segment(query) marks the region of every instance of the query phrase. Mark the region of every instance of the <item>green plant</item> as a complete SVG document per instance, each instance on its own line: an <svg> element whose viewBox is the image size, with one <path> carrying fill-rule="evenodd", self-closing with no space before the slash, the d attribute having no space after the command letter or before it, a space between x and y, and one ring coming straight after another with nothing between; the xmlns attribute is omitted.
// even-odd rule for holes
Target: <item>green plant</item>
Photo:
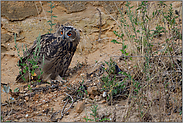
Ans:
<svg viewBox="0 0 183 123"><path fill-rule="evenodd" d="M105 72L106 70L107 75L103 75L102 79L101 77L102 82L104 82L102 91L104 91L108 92L107 99L110 99L111 103L112 106L112 99L113 95L119 93L121 89L122 91L125 86L124 83L124 81L122 81L118 82L118 81L115 74L116 74L116 64L110 57L110 62L105 61L105 62L104 66L105 66L105 64L109 67L104 67L104 68L103 68Z"/></svg>
<svg viewBox="0 0 183 123"><path fill-rule="evenodd" d="M14 89L14 92L19 92L19 88L18 87Z"/></svg>
<svg viewBox="0 0 183 123"><path fill-rule="evenodd" d="M79 97L82 98L84 97L84 93L86 93L86 96L88 94L86 88L85 89L83 82L84 84L84 80L83 78L81 85L78 89L77 92Z"/></svg>
<svg viewBox="0 0 183 123"><path fill-rule="evenodd" d="M90 112L90 116L91 116L95 119L89 119L86 113L86 117L82 119L85 119L87 121L85 122L92 121L97 122L101 122L106 121L104 122L109 121L110 121L110 119L105 117L106 118L99 119L97 110L99 109L97 104L93 104L90 109L92 112L91 114Z"/></svg>
<svg viewBox="0 0 183 123"><path fill-rule="evenodd" d="M176 75L178 75L175 71L182 68L176 61L175 55L183 53L180 47L182 44L178 42L181 41L182 36L180 31L182 24L178 25L177 21L180 16L179 14L174 14L174 10L171 4L167 5L162 1L160 1L157 7L153 2L155 6L151 5L151 3L146 1L141 1L135 9L129 2L125 2L126 10L119 8L120 17L119 19L120 23L116 22L119 27L117 31L114 31L114 33L119 39L113 39L111 42L123 45L121 51L124 56L131 54L135 55L137 62L137 68L129 69L134 72L128 72L120 71L121 74L125 75L125 78L123 80L124 84L129 82L131 84L130 89L130 93L128 97L132 100L126 115L124 118L124 122L127 119L134 104L137 104L137 109L135 109L139 112L140 120L141 120L148 110L152 102L151 101L147 110L143 108L144 104L149 96L143 94L148 93L153 96L156 89L152 88L155 87L163 92L157 94L160 95L165 93L170 90L168 89L171 85L172 81L178 81L174 79ZM102 78L105 82L108 90L112 89L108 86L112 83L115 83L115 80L111 79L109 75ZM172 70L171 71L171 80L165 80L165 77L163 73L169 71L168 69ZM164 86L163 91L157 85L157 81ZM129 63L126 59L124 63ZM125 42L128 42L128 48ZM154 98L152 96L149 98ZM153 10L153 6L155 9ZM153 56L156 55L156 57ZM168 59L169 57L170 61Z"/></svg>
<svg viewBox="0 0 183 123"><path fill-rule="evenodd" d="M180 111L179 115L182 115L182 111Z"/></svg>
<svg viewBox="0 0 183 123"><path fill-rule="evenodd" d="M154 32L151 34L155 37L160 37L161 35L161 33L163 33L165 28L161 26L158 24L157 23L156 30L150 30Z"/></svg>
<svg viewBox="0 0 183 123"><path fill-rule="evenodd" d="M33 76L37 76L38 79L37 80L38 82L42 81L40 80L41 78L42 73L43 75L42 67L39 68L38 63L39 55L41 46L40 45L40 41L41 37L39 33L39 36L37 38L37 44L35 50L35 52L33 52L33 57L28 59L27 58L28 63L26 63L22 61L23 57L20 56L20 51L18 47L18 45L16 41L16 33L14 39L15 43L15 48L17 49L18 55L20 59L20 62L19 60L18 64L20 71L19 72L23 80L26 81L24 75L24 74L28 72L29 78L30 79L28 79L30 83L30 81ZM40 71L40 75L36 75L35 73L35 69L36 70L39 69ZM25 52L29 53L27 52L27 48L25 45L26 50L25 51L23 44L22 47L23 53ZM44 54L43 56L43 65L44 63ZM28 88L31 89L30 85L28 85ZM24 70L21 71L21 69L22 69ZM26 54L29 55L31 54Z"/></svg>
<svg viewBox="0 0 183 123"><path fill-rule="evenodd" d="M96 117L99 115L98 114L97 110L99 109L98 106L99 105L92 105L90 110L93 112L89 114L94 117L94 121L96 122L100 119Z"/></svg>
<svg viewBox="0 0 183 123"><path fill-rule="evenodd" d="M85 119L86 122L91 121L95 121L93 120L88 118L87 114L86 113L86 117L82 118Z"/></svg>
<svg viewBox="0 0 183 123"><path fill-rule="evenodd" d="M126 40L123 39L124 35L123 32L120 36L117 31L113 31L116 36L120 38L121 38L122 42L118 42L118 41L114 39L110 42L113 42L115 45L115 43L120 44L122 44L122 49L120 49L121 52L124 56L128 56L129 54L128 52L127 54L126 48L127 50L127 45L125 45L124 41ZM125 58L126 58L127 57L125 57Z"/></svg>
<svg viewBox="0 0 183 123"><path fill-rule="evenodd" d="M51 2L47 2L51 4L49 5L51 10L49 11L46 11L51 14L51 17L49 21L46 21L49 23L50 27L50 29L48 29L50 34L53 29L52 26L56 24L57 23L53 23L53 18L57 18L58 17L53 15L53 10L52 10L55 6L53 4L51 0Z"/></svg>
<svg viewBox="0 0 183 123"><path fill-rule="evenodd" d="M123 80L125 83L126 79L127 79L133 83L134 91L134 93L135 91L137 95L140 89L141 89L140 82L134 80L130 73L129 74L125 72L122 71L118 73L125 75L127 77L123 79L125 80Z"/></svg>

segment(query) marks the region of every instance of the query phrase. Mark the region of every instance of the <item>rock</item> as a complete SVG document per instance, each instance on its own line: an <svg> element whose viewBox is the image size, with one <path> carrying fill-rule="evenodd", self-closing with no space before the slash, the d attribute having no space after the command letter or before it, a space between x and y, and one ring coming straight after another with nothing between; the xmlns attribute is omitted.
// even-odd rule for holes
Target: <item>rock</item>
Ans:
<svg viewBox="0 0 183 123"><path fill-rule="evenodd" d="M41 8L40 4L36 4L36 2L28 1L2 1L1 4L1 16L5 16L7 19L11 21L22 20L28 17L32 16L36 16L41 13ZM37 5L37 9L36 7Z"/></svg>
<svg viewBox="0 0 183 123"><path fill-rule="evenodd" d="M99 94L97 86L93 86L92 89L92 93L95 95Z"/></svg>
<svg viewBox="0 0 183 123"><path fill-rule="evenodd" d="M8 48L6 45L2 44L1 45L1 53L3 53L10 50Z"/></svg>
<svg viewBox="0 0 183 123"><path fill-rule="evenodd" d="M97 102L101 100L101 96L96 95L95 98L95 99Z"/></svg>
<svg viewBox="0 0 183 123"><path fill-rule="evenodd" d="M87 98L84 100L86 101L84 102L89 104L94 102L94 101L88 98Z"/></svg>
<svg viewBox="0 0 183 123"><path fill-rule="evenodd" d="M91 105L93 104L87 104L84 106L89 107L93 106Z"/></svg>
<svg viewBox="0 0 183 123"><path fill-rule="evenodd" d="M39 97L38 93L37 95L36 93L35 96L33 98L34 101L37 101Z"/></svg>
<svg viewBox="0 0 183 123"><path fill-rule="evenodd" d="M102 2L100 1L93 1L89 3L92 5L95 6L102 6Z"/></svg>
<svg viewBox="0 0 183 123"><path fill-rule="evenodd" d="M106 100L102 100L97 103L102 104L106 103Z"/></svg>
<svg viewBox="0 0 183 123"><path fill-rule="evenodd" d="M125 2L126 1L114 1L116 2L110 1L93 1L95 2L91 2L90 1L91 5L96 6L102 6L104 9L106 13L110 13L110 14L118 12L118 8L119 10L120 8Z"/></svg>
<svg viewBox="0 0 183 123"><path fill-rule="evenodd" d="M76 111L77 113L81 113L84 109L85 105L84 101L79 101L76 106Z"/></svg>
<svg viewBox="0 0 183 123"><path fill-rule="evenodd" d="M92 88L90 87L89 86L87 90L88 94L92 94Z"/></svg>
<svg viewBox="0 0 183 123"><path fill-rule="evenodd" d="M94 86L92 87L88 87L87 90L88 94L94 95L94 96L98 94L99 94L97 87L98 86Z"/></svg>
<svg viewBox="0 0 183 123"><path fill-rule="evenodd" d="M105 98L107 96L107 92L103 92L102 96Z"/></svg>
<svg viewBox="0 0 183 123"><path fill-rule="evenodd" d="M66 12L69 14L70 13L78 12L82 11L86 9L86 6L87 2L83 1L62 1L61 4L62 5L66 8Z"/></svg>
<svg viewBox="0 0 183 123"><path fill-rule="evenodd" d="M29 99L29 97L26 96L25 99L27 102Z"/></svg>
<svg viewBox="0 0 183 123"><path fill-rule="evenodd" d="M90 97L93 101L95 98L95 97L92 93L92 95L90 95Z"/></svg>
<svg viewBox="0 0 183 123"><path fill-rule="evenodd" d="M14 25L9 24L5 24L7 23L3 24L2 29L4 29L8 31L9 32L14 34L14 33L18 34L15 36L19 37L20 34L23 30L19 27L13 24Z"/></svg>
<svg viewBox="0 0 183 123"><path fill-rule="evenodd" d="M11 39L13 37L8 34L1 34L1 44L3 44L9 42Z"/></svg>
<svg viewBox="0 0 183 123"><path fill-rule="evenodd" d="M120 11L117 9L122 9L120 7L126 2L124 1L114 1L116 2L110 1L102 1L102 5L104 9L106 12L106 13L110 13L110 14L118 12L117 13Z"/></svg>

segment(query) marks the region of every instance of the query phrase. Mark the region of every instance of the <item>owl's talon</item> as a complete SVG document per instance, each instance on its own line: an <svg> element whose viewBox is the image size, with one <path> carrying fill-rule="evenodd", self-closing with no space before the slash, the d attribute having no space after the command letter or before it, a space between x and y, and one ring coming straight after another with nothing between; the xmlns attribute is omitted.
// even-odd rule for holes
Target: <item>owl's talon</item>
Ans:
<svg viewBox="0 0 183 123"><path fill-rule="evenodd" d="M58 80L52 80L51 82L52 84L55 83L53 84L60 83L64 84L66 81Z"/></svg>

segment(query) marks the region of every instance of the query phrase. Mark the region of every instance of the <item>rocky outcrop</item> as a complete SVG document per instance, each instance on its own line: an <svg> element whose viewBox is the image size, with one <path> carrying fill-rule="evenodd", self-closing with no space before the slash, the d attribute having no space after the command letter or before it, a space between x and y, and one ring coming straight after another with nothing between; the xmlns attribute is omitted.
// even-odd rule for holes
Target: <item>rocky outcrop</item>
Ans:
<svg viewBox="0 0 183 123"><path fill-rule="evenodd" d="M41 10L41 6L40 5L36 5L36 3L35 2L27 1L4 1L2 2L1 3L1 16L3 16L7 18L8 20L13 21L18 20L22 20L28 17L33 16L38 16L36 15L40 14Z"/></svg>
<svg viewBox="0 0 183 123"><path fill-rule="evenodd" d="M87 6L86 7L87 2L83 1L76 1L78 2L74 1L62 1L62 3L61 1L59 5L64 6L66 9L66 11L69 15L70 13L79 12L85 10Z"/></svg>
<svg viewBox="0 0 183 123"><path fill-rule="evenodd" d="M12 37L13 36L11 36L8 34L1 34L1 44L3 44L9 42Z"/></svg>
<svg viewBox="0 0 183 123"><path fill-rule="evenodd" d="M78 47L76 52L78 52L81 54L87 54L93 52L102 47L116 37L113 32L114 30L118 30L118 26L120 23L120 15L119 10L122 10L125 14L126 6L125 7L126 1L55 1L54 3L55 7L53 9L53 15L57 16L57 18L53 18L53 24L58 22L62 24L69 23L73 26L80 30L81 40ZM10 43L13 42L14 44L14 33L18 34L17 35L17 41L26 44L31 45L39 34L43 34L47 33L50 27L47 21L50 20L50 13L46 12L50 10L50 4L46 1L41 2L41 1L37 2L27 1L1 1L1 10L2 14L1 23L2 42L3 46L7 46L7 43L12 46L12 47L3 49L12 49L14 45ZM182 16L181 6L181 2L166 2L166 4L173 3L173 9L177 10L178 14ZM158 2L148 2L151 7L147 10L150 10L149 15L156 9L155 7ZM129 5L134 6L131 10L135 10L140 3L135 1ZM101 25L101 39L104 39L100 42L97 41L99 37L100 27ZM101 17L102 21L100 26L100 15L98 10L97 12L97 7L101 13Z"/></svg>

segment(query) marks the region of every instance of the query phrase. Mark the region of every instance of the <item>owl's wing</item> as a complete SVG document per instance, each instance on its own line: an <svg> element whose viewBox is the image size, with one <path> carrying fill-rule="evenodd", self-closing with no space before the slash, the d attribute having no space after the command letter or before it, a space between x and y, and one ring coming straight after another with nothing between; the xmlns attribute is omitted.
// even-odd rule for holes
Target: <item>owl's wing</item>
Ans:
<svg viewBox="0 0 183 123"><path fill-rule="evenodd" d="M24 82L24 80L22 78L23 75L25 79L28 80L28 75L29 73L27 72L23 74L22 73L23 73L23 69L25 69L25 63L31 70L32 68L32 63L31 65L30 60L34 59L34 62L36 57L36 59L37 65L40 66L42 64L43 60L43 55L45 60L49 60L51 59L50 55L50 51L54 52L55 51L54 47L55 46L51 44L57 39L53 34L44 34L46 35L42 35L41 34L40 39L36 39L34 42L33 46L28 49L28 50L24 52L23 58L20 60L18 62L19 67L21 68L21 74L18 75L16 79L17 82Z"/></svg>

